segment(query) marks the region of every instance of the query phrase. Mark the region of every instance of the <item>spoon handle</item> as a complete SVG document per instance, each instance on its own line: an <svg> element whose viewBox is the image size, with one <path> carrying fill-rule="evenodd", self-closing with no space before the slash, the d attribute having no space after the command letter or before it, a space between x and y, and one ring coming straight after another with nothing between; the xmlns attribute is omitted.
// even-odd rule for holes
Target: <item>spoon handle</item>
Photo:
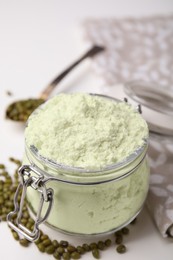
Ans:
<svg viewBox="0 0 173 260"><path fill-rule="evenodd" d="M39 97L46 100L50 94L59 82L71 71L80 63L84 60L89 57L92 57L98 53L104 50L104 47L95 45L85 53L78 59L74 62L67 68L54 79L44 90Z"/></svg>

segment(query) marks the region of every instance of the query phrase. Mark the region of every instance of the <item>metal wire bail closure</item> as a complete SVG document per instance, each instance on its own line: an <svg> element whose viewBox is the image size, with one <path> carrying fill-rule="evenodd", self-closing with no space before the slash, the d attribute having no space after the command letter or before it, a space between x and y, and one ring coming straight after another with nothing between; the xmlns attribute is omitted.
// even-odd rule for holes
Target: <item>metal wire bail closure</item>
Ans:
<svg viewBox="0 0 173 260"><path fill-rule="evenodd" d="M46 188L46 186L44 180L44 176L40 171L35 165L25 165L20 167L18 171L20 180L20 182L17 188L14 198L14 211L10 212L7 216L7 221L9 226L14 230L25 237L26 239L30 241L34 241L38 239L39 235L39 225L44 222L45 222L48 217L52 207L53 201L53 190L50 188ZM22 214L22 210L24 205L24 201L26 196L27 188L31 187L36 190L40 193L40 200L36 217L33 230L31 231L27 228L21 223ZM46 212L42 218L41 216L42 210L44 203L48 203ZM19 204L18 200L19 196L21 191L22 191L21 199ZM36 176L31 176L32 171ZM13 220L16 215L16 217L15 224Z"/></svg>

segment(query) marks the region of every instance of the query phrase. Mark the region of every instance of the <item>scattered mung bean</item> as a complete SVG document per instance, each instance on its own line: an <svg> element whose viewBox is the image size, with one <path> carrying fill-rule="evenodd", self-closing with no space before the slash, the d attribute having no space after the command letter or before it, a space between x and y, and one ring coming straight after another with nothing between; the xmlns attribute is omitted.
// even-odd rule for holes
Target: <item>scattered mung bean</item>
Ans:
<svg viewBox="0 0 173 260"><path fill-rule="evenodd" d="M50 239L45 239L42 243L45 247L51 245L52 244Z"/></svg>
<svg viewBox="0 0 173 260"><path fill-rule="evenodd" d="M78 252L74 252L72 253L71 254L71 258L74 259L80 259L80 254Z"/></svg>
<svg viewBox="0 0 173 260"><path fill-rule="evenodd" d="M60 244L62 247L67 247L69 243L67 241L62 240L61 239Z"/></svg>
<svg viewBox="0 0 173 260"><path fill-rule="evenodd" d="M103 241L99 241L97 244L98 249L103 250L105 249L105 245Z"/></svg>
<svg viewBox="0 0 173 260"><path fill-rule="evenodd" d="M91 243L90 246L91 250L95 249L96 248L97 250L97 245L94 241L94 243Z"/></svg>
<svg viewBox="0 0 173 260"><path fill-rule="evenodd" d="M40 252L45 252L45 248L42 243L38 243L40 244L37 244L37 248L38 248Z"/></svg>
<svg viewBox="0 0 173 260"><path fill-rule="evenodd" d="M0 169L5 169L5 165L4 164L0 164Z"/></svg>
<svg viewBox="0 0 173 260"><path fill-rule="evenodd" d="M24 238L25 239L20 239L19 241L20 245L25 246L23 247L28 247L29 245L29 241Z"/></svg>
<svg viewBox="0 0 173 260"><path fill-rule="evenodd" d="M88 244L83 244L82 247L86 250L84 251L88 252L92 249L91 248Z"/></svg>
<svg viewBox="0 0 173 260"><path fill-rule="evenodd" d="M19 237L18 233L13 230L12 229L12 234L15 240L19 241L20 238Z"/></svg>
<svg viewBox="0 0 173 260"><path fill-rule="evenodd" d="M7 90L6 93L8 96L12 96L13 94L11 91Z"/></svg>
<svg viewBox="0 0 173 260"><path fill-rule="evenodd" d="M105 246L107 247L111 246L112 241L109 239L108 238L105 242Z"/></svg>
<svg viewBox="0 0 173 260"><path fill-rule="evenodd" d="M84 248L80 246L77 246L77 252L80 254L84 254L86 252Z"/></svg>
<svg viewBox="0 0 173 260"><path fill-rule="evenodd" d="M123 236L121 235L117 235L115 241L116 244L122 244L123 240Z"/></svg>
<svg viewBox="0 0 173 260"><path fill-rule="evenodd" d="M61 255L56 251L53 255L55 259L60 260L61 259Z"/></svg>
<svg viewBox="0 0 173 260"><path fill-rule="evenodd" d="M48 235L43 234L43 235L40 236L40 239L43 241L47 239L49 239Z"/></svg>
<svg viewBox="0 0 173 260"><path fill-rule="evenodd" d="M71 257L69 252L65 252L65 254L64 252L62 256L64 260L70 260Z"/></svg>
<svg viewBox="0 0 173 260"><path fill-rule="evenodd" d="M67 250L70 254L71 253L76 251L76 248L74 246L70 245L68 247L67 245Z"/></svg>
<svg viewBox="0 0 173 260"><path fill-rule="evenodd" d="M116 251L121 254L125 253L126 251L126 246L122 244L121 244L117 246Z"/></svg>
<svg viewBox="0 0 173 260"><path fill-rule="evenodd" d="M65 252L65 251L63 247L59 246L56 251L61 255Z"/></svg>
<svg viewBox="0 0 173 260"><path fill-rule="evenodd" d="M59 244L57 240L53 240L52 243L56 249L59 245Z"/></svg>
<svg viewBox="0 0 173 260"><path fill-rule="evenodd" d="M125 228L122 228L122 234L125 235L129 234L129 229L127 227L123 227Z"/></svg>
<svg viewBox="0 0 173 260"><path fill-rule="evenodd" d="M98 249L96 248L95 247L92 251L92 254L94 258L99 259L100 258L100 254Z"/></svg>
<svg viewBox="0 0 173 260"><path fill-rule="evenodd" d="M45 248L45 252L48 254L53 254L55 252L55 248L52 244L50 245Z"/></svg>

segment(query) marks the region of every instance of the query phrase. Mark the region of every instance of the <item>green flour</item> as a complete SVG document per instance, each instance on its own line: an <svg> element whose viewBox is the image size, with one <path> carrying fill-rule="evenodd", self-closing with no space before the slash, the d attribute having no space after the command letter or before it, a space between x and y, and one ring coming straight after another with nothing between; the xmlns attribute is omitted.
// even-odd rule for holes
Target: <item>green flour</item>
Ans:
<svg viewBox="0 0 173 260"><path fill-rule="evenodd" d="M56 162L70 166L81 167L88 169L101 169L108 165L120 162L132 153L144 143L144 138L148 137L148 128L146 123L138 112L125 102L116 102L100 97L87 94L77 93L79 94L59 94L50 100L35 113L30 118L25 133L26 142L28 146L33 145L38 149L39 154Z"/></svg>

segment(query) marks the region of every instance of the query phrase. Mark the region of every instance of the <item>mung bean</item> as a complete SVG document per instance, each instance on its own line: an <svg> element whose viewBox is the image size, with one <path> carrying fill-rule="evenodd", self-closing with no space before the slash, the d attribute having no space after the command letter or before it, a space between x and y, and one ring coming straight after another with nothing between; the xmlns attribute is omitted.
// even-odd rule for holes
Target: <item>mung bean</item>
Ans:
<svg viewBox="0 0 173 260"><path fill-rule="evenodd" d="M121 254L125 253L126 251L126 246L122 244L121 244L117 246L116 251Z"/></svg>
<svg viewBox="0 0 173 260"><path fill-rule="evenodd" d="M59 244L57 240L53 240L52 243L56 249L59 245Z"/></svg>
<svg viewBox="0 0 173 260"><path fill-rule="evenodd" d="M48 254L53 254L55 251L55 247L52 245L50 245L45 248L45 252Z"/></svg>
<svg viewBox="0 0 173 260"><path fill-rule="evenodd" d="M103 241L99 241L97 244L98 249L103 250L104 250L105 246L104 242Z"/></svg>
<svg viewBox="0 0 173 260"><path fill-rule="evenodd" d="M40 252L45 252L45 248L42 243L38 243L40 244L37 244L37 248L38 248Z"/></svg>
<svg viewBox="0 0 173 260"><path fill-rule="evenodd" d="M96 248L97 250L97 244L93 242L93 243L90 244L90 247L92 250Z"/></svg>
<svg viewBox="0 0 173 260"><path fill-rule="evenodd" d="M12 229L12 234L14 238L14 239L18 241L20 239L18 233L13 230Z"/></svg>
<svg viewBox="0 0 173 260"><path fill-rule="evenodd" d="M77 246L77 252L80 254L84 254L85 253L85 249L82 247L81 246Z"/></svg>
<svg viewBox="0 0 173 260"><path fill-rule="evenodd" d="M76 251L76 248L74 246L70 245L68 247L67 245L67 250L70 254L71 253Z"/></svg>
<svg viewBox="0 0 173 260"><path fill-rule="evenodd" d="M61 255L56 251L53 255L55 259L60 260L61 259Z"/></svg>
<svg viewBox="0 0 173 260"><path fill-rule="evenodd" d="M45 239L42 243L45 247L51 245L52 243L50 239Z"/></svg>
<svg viewBox="0 0 173 260"><path fill-rule="evenodd" d="M123 240L123 236L121 235L117 235L115 241L116 244L122 244Z"/></svg>
<svg viewBox="0 0 173 260"><path fill-rule="evenodd" d="M88 244L83 244L82 247L86 250L84 251L88 252L92 249L91 248Z"/></svg>
<svg viewBox="0 0 173 260"><path fill-rule="evenodd" d="M122 234L125 235L129 234L129 229L127 227L123 227L125 228L122 228Z"/></svg>
<svg viewBox="0 0 173 260"><path fill-rule="evenodd" d="M109 239L108 238L105 242L105 246L107 247L111 246L112 241Z"/></svg>
<svg viewBox="0 0 173 260"><path fill-rule="evenodd" d="M100 258L100 254L98 249L96 248L95 247L92 251L92 254L94 258L99 259Z"/></svg>
<svg viewBox="0 0 173 260"><path fill-rule="evenodd" d="M63 247L59 246L56 250L61 256L65 251Z"/></svg>
<svg viewBox="0 0 173 260"><path fill-rule="evenodd" d="M67 242L69 241L61 240L60 243L61 246L66 247L67 247L69 243Z"/></svg>
<svg viewBox="0 0 173 260"><path fill-rule="evenodd" d="M4 164L0 164L0 169L5 169L5 165Z"/></svg>
<svg viewBox="0 0 173 260"><path fill-rule="evenodd" d="M74 259L80 259L80 254L78 252L74 252L72 253L71 254L71 258Z"/></svg>
<svg viewBox="0 0 173 260"><path fill-rule="evenodd" d="M69 252L65 252L65 254L64 252L62 256L64 260L70 260L71 257Z"/></svg>
<svg viewBox="0 0 173 260"><path fill-rule="evenodd" d="M20 245L25 246L23 247L28 247L29 245L29 241L24 238L25 239L20 239L19 241Z"/></svg>

